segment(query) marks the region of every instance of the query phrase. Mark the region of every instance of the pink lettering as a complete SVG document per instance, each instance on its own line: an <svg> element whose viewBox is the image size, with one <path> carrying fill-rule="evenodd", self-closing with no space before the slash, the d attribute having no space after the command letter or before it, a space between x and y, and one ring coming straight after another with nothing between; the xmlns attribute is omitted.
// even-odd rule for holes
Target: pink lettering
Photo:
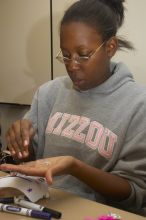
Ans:
<svg viewBox="0 0 146 220"><path fill-rule="evenodd" d="M56 112L51 118L50 116L46 129L46 133L52 133L53 130L56 123L58 119L62 117L63 113L59 112Z"/></svg>
<svg viewBox="0 0 146 220"><path fill-rule="evenodd" d="M110 156L112 156L114 147L117 140L117 135L116 135L111 131L109 129L105 128L104 134L101 139L99 145L98 150L100 154L104 157L108 159L112 157Z"/></svg>
<svg viewBox="0 0 146 220"><path fill-rule="evenodd" d="M103 126L99 123L95 121L94 121L90 123L90 125L86 138L85 142L87 145L88 146L93 149L97 149L98 147L99 142L104 130Z"/></svg>
<svg viewBox="0 0 146 220"><path fill-rule="evenodd" d="M84 131L86 127L87 129L87 127L90 123L90 119L82 116L80 119L79 124L80 125L78 129L77 127L77 129L74 133L73 135L73 139L79 142L84 143L86 136L86 134L82 133L83 129Z"/></svg>
<svg viewBox="0 0 146 220"><path fill-rule="evenodd" d="M72 115L69 120L68 122L71 123L62 131L61 136L64 136L68 138L72 138L73 134L74 134L75 130L72 129L75 128L76 124L77 126L80 118L80 116L74 115Z"/></svg>
<svg viewBox="0 0 146 220"><path fill-rule="evenodd" d="M53 134L60 135L62 131L62 129L65 124L70 117L72 115L65 113L64 113L60 122L58 126L54 129Z"/></svg>

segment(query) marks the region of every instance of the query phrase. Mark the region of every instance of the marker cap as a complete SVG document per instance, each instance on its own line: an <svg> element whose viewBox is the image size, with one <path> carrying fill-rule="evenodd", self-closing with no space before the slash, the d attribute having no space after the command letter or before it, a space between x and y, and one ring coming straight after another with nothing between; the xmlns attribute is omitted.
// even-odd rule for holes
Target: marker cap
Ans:
<svg viewBox="0 0 146 220"><path fill-rule="evenodd" d="M62 214L60 214L62 213L48 208L44 207L43 210L43 212L50 213L51 213L52 217L58 219L60 219Z"/></svg>
<svg viewBox="0 0 146 220"><path fill-rule="evenodd" d="M0 203L6 204L9 203L7 204L12 203L14 202L14 198L12 197L8 197L6 198L0 198Z"/></svg>

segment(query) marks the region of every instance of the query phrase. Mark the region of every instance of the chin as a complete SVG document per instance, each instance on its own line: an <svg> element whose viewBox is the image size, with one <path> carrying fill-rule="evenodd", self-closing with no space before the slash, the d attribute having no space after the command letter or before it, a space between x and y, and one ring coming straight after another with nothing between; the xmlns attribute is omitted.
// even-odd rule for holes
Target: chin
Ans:
<svg viewBox="0 0 146 220"><path fill-rule="evenodd" d="M76 90L82 92L80 91L85 91L89 89L90 88L80 87L78 86L73 84L73 88Z"/></svg>

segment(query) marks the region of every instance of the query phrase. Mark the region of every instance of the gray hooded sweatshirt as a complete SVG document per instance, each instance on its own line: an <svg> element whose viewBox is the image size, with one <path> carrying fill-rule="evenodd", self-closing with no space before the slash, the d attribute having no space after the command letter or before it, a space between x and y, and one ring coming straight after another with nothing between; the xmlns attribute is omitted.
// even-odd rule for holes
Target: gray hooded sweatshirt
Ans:
<svg viewBox="0 0 146 220"><path fill-rule="evenodd" d="M146 89L136 84L131 73L123 63L111 63L111 72L114 68L114 72L109 79L97 87L84 91L78 91L73 88L72 82L68 76L60 77L46 83L39 88L34 96L30 111L24 116L33 122L33 126L37 129L37 133L34 139L33 144L34 150L37 158L50 157L65 155L70 155L92 166L122 177L127 179L131 186L132 191L130 196L125 200L118 203L104 197L96 192L84 183L72 176L68 175L64 175L54 178L54 182L53 187L59 188L71 192L89 199L123 208L137 213L144 214L144 208L142 208L146 202Z"/></svg>

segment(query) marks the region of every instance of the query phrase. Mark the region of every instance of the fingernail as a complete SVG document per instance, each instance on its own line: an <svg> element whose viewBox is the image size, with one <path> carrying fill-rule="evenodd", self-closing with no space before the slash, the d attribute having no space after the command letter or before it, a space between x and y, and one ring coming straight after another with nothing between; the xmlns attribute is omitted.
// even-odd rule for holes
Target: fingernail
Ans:
<svg viewBox="0 0 146 220"><path fill-rule="evenodd" d="M28 140L24 140L24 146L28 146Z"/></svg>
<svg viewBox="0 0 146 220"><path fill-rule="evenodd" d="M11 152L12 155L15 155L16 153L13 149Z"/></svg>
<svg viewBox="0 0 146 220"><path fill-rule="evenodd" d="M23 152L24 157L27 157L28 156L28 152L24 151Z"/></svg>
<svg viewBox="0 0 146 220"><path fill-rule="evenodd" d="M21 159L22 157L22 153L20 152L19 151L18 155Z"/></svg>

